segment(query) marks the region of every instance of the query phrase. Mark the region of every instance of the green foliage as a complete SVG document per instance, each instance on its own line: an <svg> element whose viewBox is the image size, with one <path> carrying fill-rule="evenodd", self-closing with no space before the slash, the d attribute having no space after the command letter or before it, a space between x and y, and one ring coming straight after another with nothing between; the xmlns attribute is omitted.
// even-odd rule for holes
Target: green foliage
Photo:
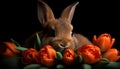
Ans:
<svg viewBox="0 0 120 69"><path fill-rule="evenodd" d="M56 69L64 69L65 68L63 64L58 64L57 66L56 64Z"/></svg>
<svg viewBox="0 0 120 69"><path fill-rule="evenodd" d="M26 65L23 69L40 69L41 67L41 65L39 64L28 64L30 65Z"/></svg>
<svg viewBox="0 0 120 69"><path fill-rule="evenodd" d="M54 57L58 60L62 60L63 58L62 53L60 52L56 52L56 57Z"/></svg>
<svg viewBox="0 0 120 69"><path fill-rule="evenodd" d="M78 63L82 63L82 56L81 55L77 55L76 60Z"/></svg>
<svg viewBox="0 0 120 69"><path fill-rule="evenodd" d="M120 62L111 62L104 67L107 69L120 69Z"/></svg>
<svg viewBox="0 0 120 69"><path fill-rule="evenodd" d="M108 59L104 58L102 58L101 61L93 65L93 69L101 69L105 67L106 65L110 63Z"/></svg>
<svg viewBox="0 0 120 69"><path fill-rule="evenodd" d="M88 64L82 64L81 69L92 69L92 66Z"/></svg>
<svg viewBox="0 0 120 69"><path fill-rule="evenodd" d="M36 34L36 39L34 44L34 48L37 50L39 50L41 47L41 41L39 36L37 32Z"/></svg>
<svg viewBox="0 0 120 69"><path fill-rule="evenodd" d="M16 41L11 38L11 41L16 45L16 49L22 52L28 49L29 48L26 48L22 46Z"/></svg>

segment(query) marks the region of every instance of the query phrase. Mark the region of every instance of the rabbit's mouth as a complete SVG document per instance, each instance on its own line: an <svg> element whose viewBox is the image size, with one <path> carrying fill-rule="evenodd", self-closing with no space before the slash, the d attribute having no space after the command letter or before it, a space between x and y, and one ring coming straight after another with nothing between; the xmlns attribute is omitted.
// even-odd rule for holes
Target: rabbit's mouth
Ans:
<svg viewBox="0 0 120 69"><path fill-rule="evenodd" d="M63 46L60 44L58 44L58 46L60 50L61 51L62 51L69 47L67 44L67 46Z"/></svg>
<svg viewBox="0 0 120 69"><path fill-rule="evenodd" d="M69 47L68 45L65 45L61 43L57 44L53 43L50 43L50 46L51 44L56 51L61 51L61 52L65 50L65 49Z"/></svg>

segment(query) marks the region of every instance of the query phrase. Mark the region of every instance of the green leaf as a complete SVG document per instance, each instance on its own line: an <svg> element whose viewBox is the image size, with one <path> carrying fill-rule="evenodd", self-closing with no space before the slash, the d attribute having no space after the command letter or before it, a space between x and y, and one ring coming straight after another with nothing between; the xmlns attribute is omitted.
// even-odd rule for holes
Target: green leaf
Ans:
<svg viewBox="0 0 120 69"><path fill-rule="evenodd" d="M22 47L16 47L16 49L22 52L26 50L28 50L28 48Z"/></svg>
<svg viewBox="0 0 120 69"><path fill-rule="evenodd" d="M45 67L41 67L38 69L49 69L51 68Z"/></svg>
<svg viewBox="0 0 120 69"><path fill-rule="evenodd" d="M120 69L120 62L111 62L104 67L107 69Z"/></svg>
<svg viewBox="0 0 120 69"><path fill-rule="evenodd" d="M88 64L83 64L81 67L81 69L92 69L92 66Z"/></svg>
<svg viewBox="0 0 120 69"><path fill-rule="evenodd" d="M41 41L39 36L37 32L36 34L36 39L34 44L34 48L37 50L39 50L41 47Z"/></svg>
<svg viewBox="0 0 120 69"><path fill-rule="evenodd" d="M7 67L3 68L4 69L7 68L7 69L19 69L20 63L19 60L21 59L19 57L16 57L16 56L15 57L11 57L11 58L3 58L0 60L0 64L4 64L2 67L4 67L4 65ZM2 68L1 69L2 69Z"/></svg>
<svg viewBox="0 0 120 69"><path fill-rule="evenodd" d="M65 67L63 66L65 65L59 64L55 67L58 69L64 69Z"/></svg>
<svg viewBox="0 0 120 69"><path fill-rule="evenodd" d="M104 58L102 58L101 61L93 65L93 69L101 69L105 67L106 65L110 63L108 59Z"/></svg>
<svg viewBox="0 0 120 69"><path fill-rule="evenodd" d="M11 38L11 40L15 45L16 43L16 49L20 51L24 51L28 49L28 48L23 47L16 41Z"/></svg>
<svg viewBox="0 0 120 69"><path fill-rule="evenodd" d="M81 55L77 55L77 59L76 59L80 64L82 61L82 56Z"/></svg>
<svg viewBox="0 0 120 69"><path fill-rule="evenodd" d="M10 40L15 44L17 45L15 46L21 47L21 45L16 41L11 38Z"/></svg>
<svg viewBox="0 0 120 69"><path fill-rule="evenodd" d="M108 62L109 64L110 61L106 58L102 58L101 61Z"/></svg>
<svg viewBox="0 0 120 69"><path fill-rule="evenodd" d="M38 69L42 66L39 64L30 64L26 66L22 69Z"/></svg>
<svg viewBox="0 0 120 69"><path fill-rule="evenodd" d="M56 59L61 60L63 59L62 53L60 52L56 52Z"/></svg>

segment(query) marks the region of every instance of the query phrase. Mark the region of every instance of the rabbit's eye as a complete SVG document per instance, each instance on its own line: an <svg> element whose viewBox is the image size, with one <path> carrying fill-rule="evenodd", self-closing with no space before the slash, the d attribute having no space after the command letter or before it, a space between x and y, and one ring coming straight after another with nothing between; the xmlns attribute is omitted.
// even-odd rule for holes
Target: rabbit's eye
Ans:
<svg viewBox="0 0 120 69"><path fill-rule="evenodd" d="M51 37L55 37L55 31L52 29L48 27L46 29L45 27L43 31L45 31L43 33L48 35L45 36Z"/></svg>
<svg viewBox="0 0 120 69"><path fill-rule="evenodd" d="M50 33L50 36L55 37L55 31L52 29Z"/></svg>

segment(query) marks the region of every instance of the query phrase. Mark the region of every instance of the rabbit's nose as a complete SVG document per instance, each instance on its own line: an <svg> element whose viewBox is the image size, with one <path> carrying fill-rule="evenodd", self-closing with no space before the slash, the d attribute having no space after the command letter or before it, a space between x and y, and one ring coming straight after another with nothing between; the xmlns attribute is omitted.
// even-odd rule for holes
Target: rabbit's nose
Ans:
<svg viewBox="0 0 120 69"><path fill-rule="evenodd" d="M61 42L57 45L61 48L67 48L69 47L65 44Z"/></svg>
<svg viewBox="0 0 120 69"><path fill-rule="evenodd" d="M66 46L62 43L60 43L59 46L64 47Z"/></svg>

